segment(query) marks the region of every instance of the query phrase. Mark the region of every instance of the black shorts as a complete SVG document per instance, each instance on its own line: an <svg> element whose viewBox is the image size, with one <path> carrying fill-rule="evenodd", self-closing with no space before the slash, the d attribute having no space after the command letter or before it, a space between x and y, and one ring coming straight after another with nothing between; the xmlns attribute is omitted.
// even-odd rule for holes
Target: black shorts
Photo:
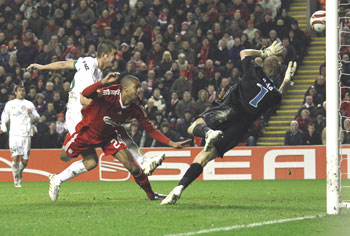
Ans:
<svg viewBox="0 0 350 236"><path fill-rule="evenodd" d="M228 151L235 147L239 142L244 134L245 134L252 123L256 118L251 115L245 113L240 111L240 109L234 106L223 105L219 105L199 115L200 118L204 119L206 123L211 129L215 130L219 130L223 131L224 136L222 140L217 141L214 145L221 158Z"/></svg>

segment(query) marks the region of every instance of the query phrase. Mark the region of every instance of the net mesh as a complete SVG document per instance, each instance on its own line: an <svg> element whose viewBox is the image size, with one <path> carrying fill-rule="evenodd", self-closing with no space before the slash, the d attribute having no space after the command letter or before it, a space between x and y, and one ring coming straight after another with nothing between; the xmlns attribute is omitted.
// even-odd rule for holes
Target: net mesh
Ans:
<svg viewBox="0 0 350 236"><path fill-rule="evenodd" d="M344 0L339 2L339 13L338 11L339 19L339 64L338 83L340 87L339 92L339 123L341 127L339 134L339 166L338 166L340 174L340 201L341 207L350 207L350 163L348 162L350 159L350 151L349 146L344 146L350 143L350 0Z"/></svg>

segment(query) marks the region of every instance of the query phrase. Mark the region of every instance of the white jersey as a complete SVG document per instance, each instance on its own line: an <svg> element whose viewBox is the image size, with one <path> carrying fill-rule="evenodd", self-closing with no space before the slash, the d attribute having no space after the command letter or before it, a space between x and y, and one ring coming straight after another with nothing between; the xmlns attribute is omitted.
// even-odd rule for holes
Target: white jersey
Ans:
<svg viewBox="0 0 350 236"><path fill-rule="evenodd" d="M98 67L98 62L96 58L88 57L80 58L75 62L75 67L77 71L71 84L69 95L69 99L67 105L66 120L66 124L68 128L70 134L75 133L75 126L82 120L81 110L83 106L80 101L80 96L83 90L94 83L100 81L103 75L102 71Z"/></svg>
<svg viewBox="0 0 350 236"><path fill-rule="evenodd" d="M7 102L1 116L1 131L7 132L6 122L10 121L10 136L20 136L24 137L33 136L32 126L32 122L39 119L40 117L38 113L35 108L33 103L29 101L24 99L20 100L19 99L15 99ZM32 110L32 114L28 114L28 109Z"/></svg>

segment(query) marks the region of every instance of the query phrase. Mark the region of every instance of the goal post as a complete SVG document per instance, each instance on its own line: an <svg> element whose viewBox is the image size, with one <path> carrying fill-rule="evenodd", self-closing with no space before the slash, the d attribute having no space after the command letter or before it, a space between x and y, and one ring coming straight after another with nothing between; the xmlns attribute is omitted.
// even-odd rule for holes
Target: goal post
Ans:
<svg viewBox="0 0 350 236"><path fill-rule="evenodd" d="M326 1L326 67L327 65L326 74L326 85L327 89L326 98L327 103L326 112L327 121L326 128L327 129L326 136L327 184L327 214L339 214L340 202L340 184L339 161L339 86L338 81L339 75L338 54L339 50L338 13L338 0Z"/></svg>

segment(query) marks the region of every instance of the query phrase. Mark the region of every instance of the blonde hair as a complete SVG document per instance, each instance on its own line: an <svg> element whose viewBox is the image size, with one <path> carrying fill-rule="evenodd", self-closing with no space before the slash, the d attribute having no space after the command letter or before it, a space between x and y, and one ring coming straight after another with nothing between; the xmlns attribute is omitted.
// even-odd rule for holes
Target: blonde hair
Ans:
<svg viewBox="0 0 350 236"><path fill-rule="evenodd" d="M270 56L265 59L263 63L263 70L266 75L271 78L274 78L280 73L281 69L281 63L278 57L276 56Z"/></svg>
<svg viewBox="0 0 350 236"><path fill-rule="evenodd" d="M170 58L170 62L173 62L172 56L170 52L168 51L164 51L164 54L163 52L161 63L167 62L166 61L166 56L169 56Z"/></svg>

